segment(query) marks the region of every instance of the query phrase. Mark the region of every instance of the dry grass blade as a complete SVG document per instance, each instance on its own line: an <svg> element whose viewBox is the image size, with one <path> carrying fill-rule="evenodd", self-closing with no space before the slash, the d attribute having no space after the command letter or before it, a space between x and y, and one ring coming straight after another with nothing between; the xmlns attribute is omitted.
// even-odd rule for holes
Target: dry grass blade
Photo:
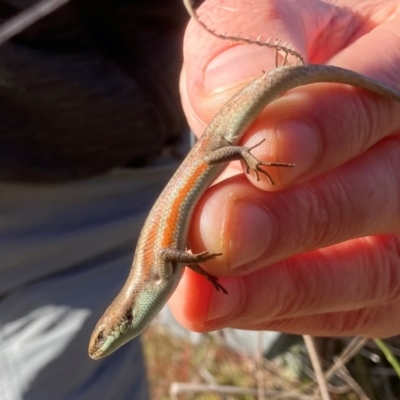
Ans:
<svg viewBox="0 0 400 400"><path fill-rule="evenodd" d="M330 396L327 387L320 361L316 348L314 341L312 337L308 335L304 335L303 338L311 361L321 394L322 400L330 400Z"/></svg>
<svg viewBox="0 0 400 400"><path fill-rule="evenodd" d="M21 12L17 15L9 20L0 25L0 45L4 44L7 41L14 36L20 33L39 20L48 15L65 4L71 0L42 0L32 6L26 10Z"/></svg>
<svg viewBox="0 0 400 400"><path fill-rule="evenodd" d="M365 393L355 380L352 378L349 372L345 366L339 358L335 358L335 364L339 366L340 370L339 368L338 374L354 391L358 395L360 400L369 400L369 399Z"/></svg>
<svg viewBox="0 0 400 400"><path fill-rule="evenodd" d="M255 360L256 362L256 374L257 378L258 394L258 400L265 400L265 396L263 380L264 379L263 366L263 333L261 330L257 335L257 348Z"/></svg>
<svg viewBox="0 0 400 400"><path fill-rule="evenodd" d="M221 395L247 395L245 394L256 396L259 390L255 389L243 388L233 386L221 385L191 384L193 383L180 383L176 382L171 384L170 393L171 399L178 400L180 394L186 393L190 393L191 395L198 394L203 394L209 392L217 393ZM293 394L283 394L279 392L267 391L265 394L268 399L297 400L310 400L314 399L311 396L303 395L297 393Z"/></svg>
<svg viewBox="0 0 400 400"><path fill-rule="evenodd" d="M349 344L342 352L338 358L340 362L336 362L325 374L325 378L328 382L330 378L336 374L339 369L340 371L341 365L344 365L357 354L362 347L370 340L362 337L355 337Z"/></svg>

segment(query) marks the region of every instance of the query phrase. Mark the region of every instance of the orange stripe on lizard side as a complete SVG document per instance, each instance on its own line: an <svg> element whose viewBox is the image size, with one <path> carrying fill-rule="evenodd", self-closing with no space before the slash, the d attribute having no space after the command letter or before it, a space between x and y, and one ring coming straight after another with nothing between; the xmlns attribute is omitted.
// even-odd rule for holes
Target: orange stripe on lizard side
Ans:
<svg viewBox="0 0 400 400"><path fill-rule="evenodd" d="M151 225L151 229L147 232L147 237L153 239L148 240L149 246L148 246L144 249L143 258L144 266L148 267L150 269L152 268L155 260L154 259L154 239L156 236L159 230L160 229L159 224L155 223ZM156 219L159 220L159 218Z"/></svg>
<svg viewBox="0 0 400 400"><path fill-rule="evenodd" d="M200 176L209 168L209 165L203 162L198 164L198 167L194 170L190 171L190 176L185 185L181 187L174 197L172 204L170 205L170 209L169 214L167 219L164 233L162 241L162 248L170 247L174 235L178 226L177 222L179 218L181 208L184 203L185 198L190 191L195 185Z"/></svg>

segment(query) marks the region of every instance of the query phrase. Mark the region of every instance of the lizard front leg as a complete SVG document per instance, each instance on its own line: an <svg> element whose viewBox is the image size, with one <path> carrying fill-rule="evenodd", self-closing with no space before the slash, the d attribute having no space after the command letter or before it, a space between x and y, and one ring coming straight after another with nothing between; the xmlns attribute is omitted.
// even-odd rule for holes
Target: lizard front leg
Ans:
<svg viewBox="0 0 400 400"><path fill-rule="evenodd" d="M204 157L204 161L209 165L237 160L243 160L246 165L246 173L249 174L250 170L254 171L256 175L257 181L259 181L259 173L266 175L271 184L274 185L274 181L267 171L261 168L261 166L289 167L293 167L295 164L288 163L264 162L257 159L250 151L262 144L266 139L262 139L260 142L250 147L228 145L211 151L206 155Z"/></svg>

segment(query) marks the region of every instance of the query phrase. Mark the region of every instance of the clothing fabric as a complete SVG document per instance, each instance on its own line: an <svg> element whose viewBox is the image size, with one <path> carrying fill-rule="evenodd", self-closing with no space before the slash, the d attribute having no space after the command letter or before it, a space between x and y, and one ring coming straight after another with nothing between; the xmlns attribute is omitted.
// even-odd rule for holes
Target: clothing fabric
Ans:
<svg viewBox="0 0 400 400"><path fill-rule="evenodd" d="M132 261L135 241L151 205L177 165L170 163L166 165L141 169L119 169L100 177L68 183L44 185L20 183L0 183L0 400L112 400L144 400L148 397L144 363L139 340L134 340L104 360L92 361L87 354L89 337L98 319L119 290L127 276Z"/></svg>
<svg viewBox="0 0 400 400"><path fill-rule="evenodd" d="M179 75L182 63L182 44L184 29L189 18L182 4L175 0L73 0L0 47L0 181L56 182L98 175L118 166L141 166L149 164L163 149L173 146L186 129L186 121L181 107L178 87ZM33 4L33 0L0 0L0 23Z"/></svg>
<svg viewBox="0 0 400 400"><path fill-rule="evenodd" d="M0 400L147 400L148 392L144 362L139 339L134 340L104 360L94 361L87 356L88 341L98 319L122 286L131 265L136 240L148 211L175 168L172 160L163 165L153 163L176 146L186 129L186 122L181 108L178 89L183 32L188 18L183 6L175 0L72 0L0 47ZM32 5L37 0L0 0L0 23Z"/></svg>

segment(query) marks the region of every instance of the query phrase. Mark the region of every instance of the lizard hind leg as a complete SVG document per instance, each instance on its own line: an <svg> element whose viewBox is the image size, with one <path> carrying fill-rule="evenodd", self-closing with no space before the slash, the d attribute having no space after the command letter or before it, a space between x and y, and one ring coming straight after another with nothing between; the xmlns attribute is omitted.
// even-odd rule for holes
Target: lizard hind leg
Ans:
<svg viewBox="0 0 400 400"><path fill-rule="evenodd" d="M184 264L195 272L206 277L213 285L217 291L221 291L226 294L228 293L226 289L218 282L218 278L210 274L203 269L199 264L215 258L223 254L221 253L210 253L206 251L200 253L194 254L174 248L163 248L160 252L162 257L166 260L178 263Z"/></svg>
<svg viewBox="0 0 400 400"><path fill-rule="evenodd" d="M191 269L201 275L202 275L207 278L207 280L211 282L211 283L217 291L221 291L225 294L228 294L228 291L219 283L219 279L215 276L207 272L198 264L192 264L186 266Z"/></svg>

